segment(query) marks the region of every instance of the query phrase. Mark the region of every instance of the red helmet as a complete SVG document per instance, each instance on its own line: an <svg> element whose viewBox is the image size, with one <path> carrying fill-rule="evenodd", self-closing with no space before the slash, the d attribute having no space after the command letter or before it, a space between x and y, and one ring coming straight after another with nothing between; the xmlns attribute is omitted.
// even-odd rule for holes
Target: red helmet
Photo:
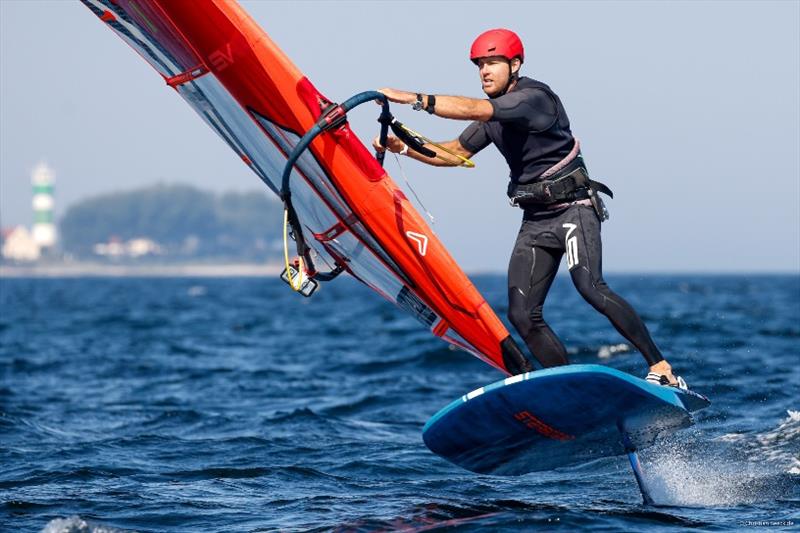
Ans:
<svg viewBox="0 0 800 533"><path fill-rule="evenodd" d="M521 61L524 61L524 50L522 42L516 33L506 29L492 29L483 33L476 38L471 47L470 54L470 59L477 64L477 60L482 57L501 56L510 61L515 57L519 57Z"/></svg>

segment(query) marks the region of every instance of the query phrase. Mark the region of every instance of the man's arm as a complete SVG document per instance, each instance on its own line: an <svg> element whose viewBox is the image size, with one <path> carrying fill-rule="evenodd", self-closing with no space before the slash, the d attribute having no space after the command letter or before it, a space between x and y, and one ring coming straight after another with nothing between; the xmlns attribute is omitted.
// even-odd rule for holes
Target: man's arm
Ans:
<svg viewBox="0 0 800 533"><path fill-rule="evenodd" d="M443 118L472 120L481 122L494 121L509 123L515 123L532 131L537 132L548 130L558 119L558 107L554 96L545 90L537 88L529 88L507 93L490 101L458 96L435 95L434 114ZM411 104L417 102L417 93L385 88L380 90L392 102ZM428 105L430 96L422 94L423 108Z"/></svg>
<svg viewBox="0 0 800 533"><path fill-rule="evenodd" d="M460 166L463 162L443 150L431 144L426 144L425 147L435 152L442 157L428 157L409 148L406 154L409 157L421 162L434 166L440 166L444 167L455 166ZM373 141L373 146L376 150L381 151L388 149L391 153L399 153L404 149L405 145L401 140L394 136L390 135L387 138L387 148L380 145L378 136ZM438 144L454 153L466 158L470 158L474 154L462 146L458 139L439 143Z"/></svg>
<svg viewBox="0 0 800 533"><path fill-rule="evenodd" d="M434 114L441 117L450 119L488 121L493 117L494 109L488 99L477 99L459 96L436 95L435 99ZM378 90L392 102L407 104L414 104L417 100L415 93L387 88ZM428 107L428 95L423 95L423 107Z"/></svg>
<svg viewBox="0 0 800 533"><path fill-rule="evenodd" d="M462 165L462 161L436 146L426 143L425 147L435 152L439 157L430 158L411 149L408 150L407 155L412 158L424 163L434 166L442 166L449 167ZM437 143L451 152L460 156L468 159L474 154L462 146L458 139Z"/></svg>

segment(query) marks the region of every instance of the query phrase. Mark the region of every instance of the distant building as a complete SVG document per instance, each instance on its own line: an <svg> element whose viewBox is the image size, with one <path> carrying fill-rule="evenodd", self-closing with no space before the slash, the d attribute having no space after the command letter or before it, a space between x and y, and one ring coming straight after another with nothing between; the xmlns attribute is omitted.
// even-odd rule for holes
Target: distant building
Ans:
<svg viewBox="0 0 800 533"><path fill-rule="evenodd" d="M33 238L41 250L52 249L55 245L57 237L54 219L54 172L44 163L39 163L34 169L32 174L33 196L32 204L34 212Z"/></svg>
<svg viewBox="0 0 800 533"><path fill-rule="evenodd" d="M18 226L13 228L3 231L3 243L1 252L4 259L12 261L23 262L35 261L39 259L41 255L41 249L34 237L24 226Z"/></svg>
<svg viewBox="0 0 800 533"><path fill-rule="evenodd" d="M149 255L157 255L163 253L162 247L154 241L146 238L139 238L130 240L126 244L126 250L128 255L132 257L139 257Z"/></svg>
<svg viewBox="0 0 800 533"><path fill-rule="evenodd" d="M136 258L151 255L158 255L163 253L163 248L153 240L145 238L136 238L122 243L119 238L113 237L106 243L98 243L93 246L93 251L97 255L113 258L119 258L123 257Z"/></svg>
<svg viewBox="0 0 800 533"><path fill-rule="evenodd" d="M122 242L117 237L113 237L106 243L98 243L93 246L93 252L97 255L115 258L122 257L125 253L125 248Z"/></svg>

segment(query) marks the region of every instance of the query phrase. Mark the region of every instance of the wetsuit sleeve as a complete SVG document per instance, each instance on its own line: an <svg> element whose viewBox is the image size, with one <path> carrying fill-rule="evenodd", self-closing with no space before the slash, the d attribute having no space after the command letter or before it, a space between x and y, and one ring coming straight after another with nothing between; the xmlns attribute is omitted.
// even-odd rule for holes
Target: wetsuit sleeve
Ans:
<svg viewBox="0 0 800 533"><path fill-rule="evenodd" d="M473 154L478 152L489 145L491 141L486 131L486 127L485 123L478 121L473 122L463 131L458 140L460 145Z"/></svg>
<svg viewBox="0 0 800 533"><path fill-rule="evenodd" d="M558 117L557 105L555 99L544 90L537 88L525 88L517 91L513 91L490 101L494 111L491 121L508 122L517 124L526 128L531 131L543 131L549 129L556 121Z"/></svg>

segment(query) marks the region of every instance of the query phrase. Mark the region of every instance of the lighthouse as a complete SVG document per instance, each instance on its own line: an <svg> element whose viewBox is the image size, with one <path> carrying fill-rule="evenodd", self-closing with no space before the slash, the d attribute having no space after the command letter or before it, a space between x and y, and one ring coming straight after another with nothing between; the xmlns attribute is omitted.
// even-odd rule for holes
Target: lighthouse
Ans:
<svg viewBox="0 0 800 533"><path fill-rule="evenodd" d="M44 163L39 163L34 169L32 174L33 196L32 204L34 212L33 238L42 250L52 249L56 242L56 231L53 212L54 206L54 172Z"/></svg>

